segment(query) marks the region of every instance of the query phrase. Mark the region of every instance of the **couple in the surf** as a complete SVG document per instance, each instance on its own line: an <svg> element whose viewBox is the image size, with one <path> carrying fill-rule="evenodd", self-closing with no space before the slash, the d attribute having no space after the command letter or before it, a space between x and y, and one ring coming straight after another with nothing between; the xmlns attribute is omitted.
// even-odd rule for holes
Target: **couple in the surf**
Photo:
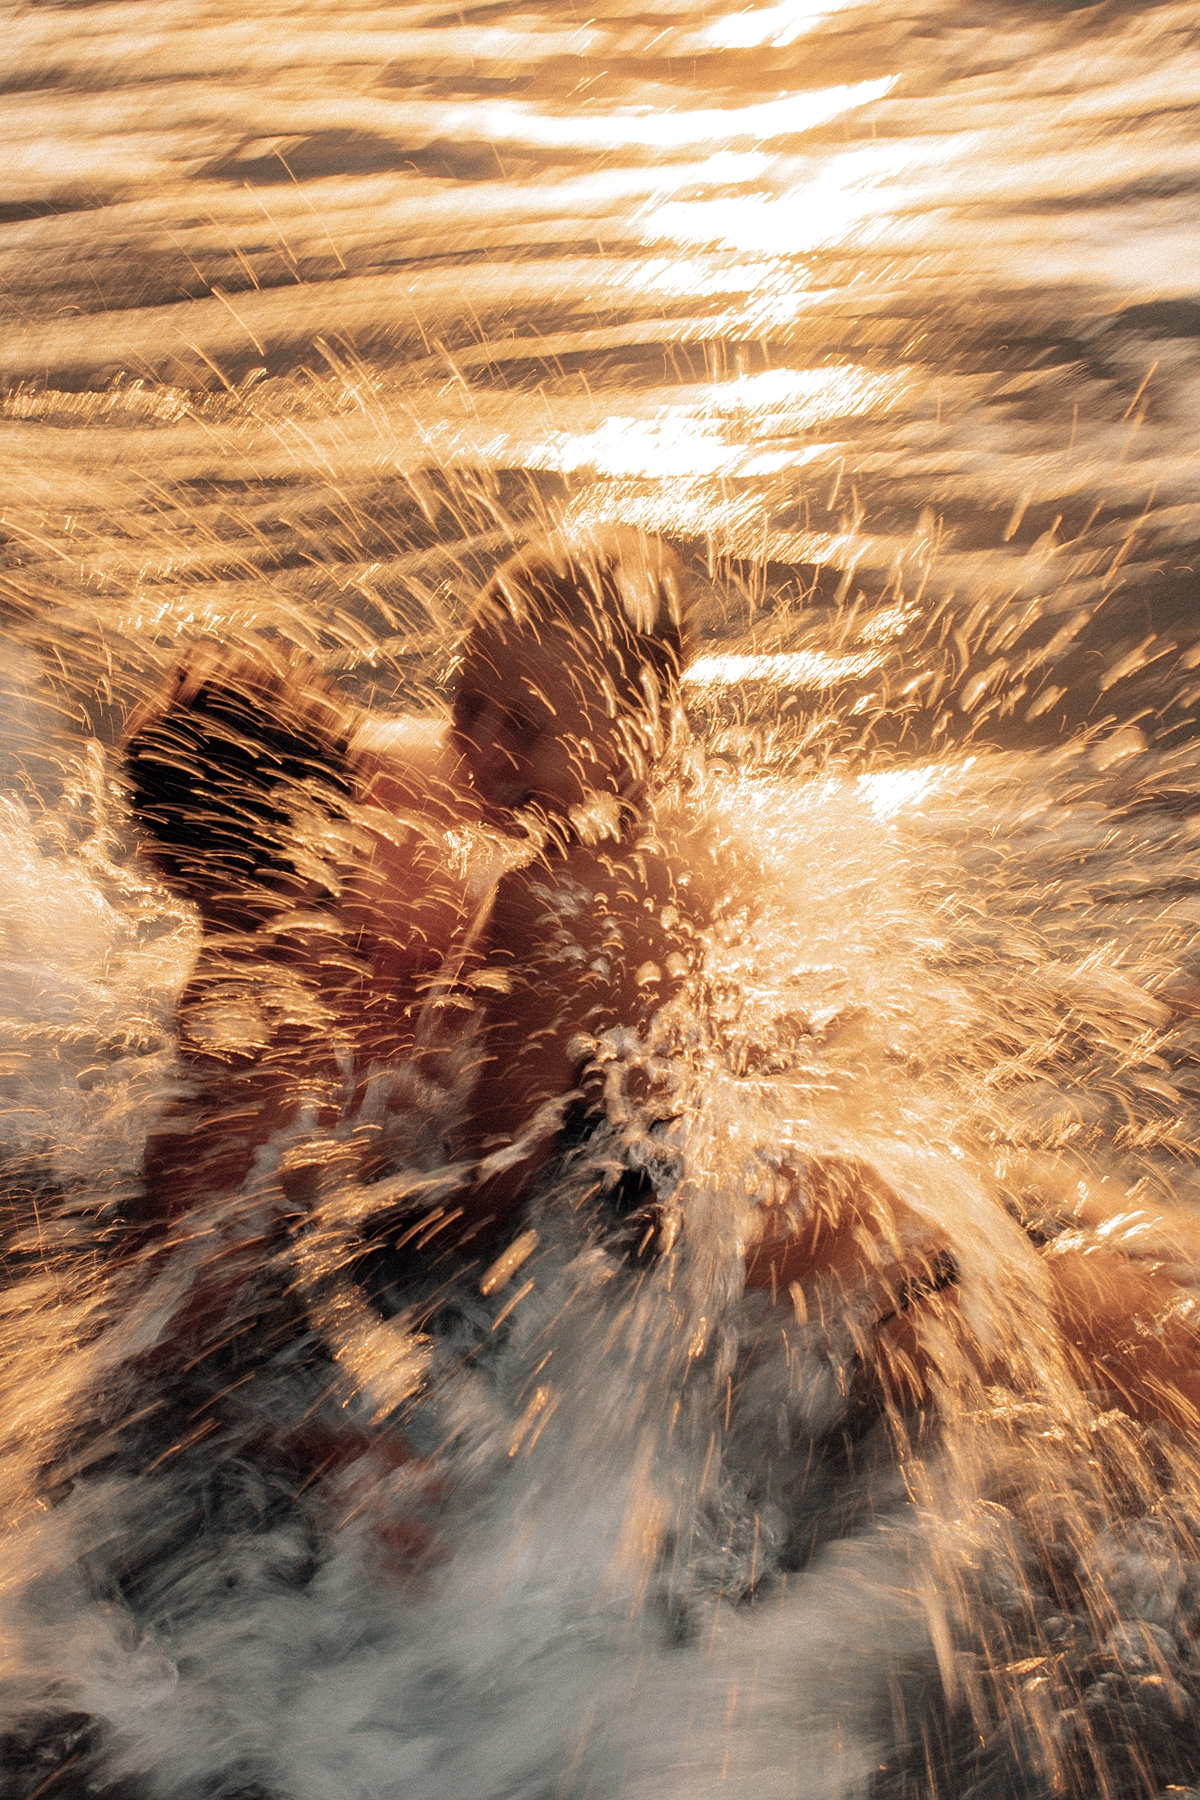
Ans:
<svg viewBox="0 0 1200 1800"><path fill-rule="evenodd" d="M197 652L133 725L125 747L135 812L165 880L199 908L204 937L177 1019L188 1086L160 1121L147 1147L143 1227L181 1226L213 1196L251 1190L266 1153L302 1118L317 1133L359 1107L353 1155L362 1180L390 1173L398 1158L396 1120L362 1101L370 1070L409 1070L409 1094L456 1094L459 1107L443 1108L438 1157L461 1173L443 1228L471 1256L501 1254L571 1105L601 1107L588 1067L598 1036L613 1027L638 1031L678 988L720 892L720 863L698 830L682 855L657 836L646 800L654 773L686 746L679 682L693 645L686 575L668 546L633 531L615 530L572 541L552 537L517 554L488 583L472 608L457 669L450 723L362 718L311 665L273 653ZM746 1214L745 1281L803 1313L807 1295L843 1294L867 1321L860 1352L881 1396L903 1407L925 1397L930 1366L922 1332L951 1330L986 1376L1004 1377L958 1315L950 1243L862 1161L818 1156ZM1166 1248L1157 1258L1126 1252L1117 1204L1065 1201L1065 1231L1046 1247L1049 1303L1080 1385L1109 1392L1134 1415L1200 1425L1200 1352L1186 1289L1164 1263L1200 1264L1194 1230L1181 1218L1141 1222ZM304 1158L284 1164L283 1190L304 1210Z"/></svg>

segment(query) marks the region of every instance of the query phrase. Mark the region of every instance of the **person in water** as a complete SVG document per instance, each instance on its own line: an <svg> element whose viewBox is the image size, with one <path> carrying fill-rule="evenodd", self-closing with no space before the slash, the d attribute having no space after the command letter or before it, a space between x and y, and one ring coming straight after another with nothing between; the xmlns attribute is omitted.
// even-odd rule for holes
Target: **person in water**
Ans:
<svg viewBox="0 0 1200 1800"><path fill-rule="evenodd" d="M303 1107L330 1118L344 1105L347 1078L412 1057L437 1061L439 1013L472 1009L482 1018L471 1116L455 1148L484 1169L463 1209L480 1233L499 1234L550 1146L577 1071L570 1039L638 1015L661 989L674 945L649 901L670 905L673 876L645 837L642 816L647 778L681 724L677 684L689 650L685 581L668 547L634 532L609 531L573 547L553 538L512 558L486 587L471 611L448 722L366 719L305 659L204 649L191 657L132 723L124 749L132 801L148 854L172 889L198 908L201 952L177 1010L187 1088L153 1134L144 1168L148 1208L169 1220L185 1214L203 1193L236 1190L264 1144ZM599 935L579 979L546 924L547 902L582 913L584 893ZM519 864L496 882L496 866Z"/></svg>
<svg viewBox="0 0 1200 1800"><path fill-rule="evenodd" d="M685 736L678 685L692 647L686 580L675 556L662 542L619 530L572 543L553 537L514 556L483 590L469 618L448 725L367 720L304 660L207 652L192 658L132 727L126 748L134 808L164 879L199 908L203 937L196 969L179 1003L180 1046L190 1082L151 1138L146 1159L146 1216L170 1223L211 1193L234 1192L251 1178L259 1152L303 1110L315 1124L334 1123L370 1067L439 1058L445 1037L429 1020L471 1009L477 1021L471 1098L448 1154L467 1169L454 1210L464 1246L497 1244L553 1149L567 1105L588 1095L588 1048L610 1025L638 1028L669 996L687 969L687 944L715 906L721 871L700 837L681 861L657 842L645 805L652 770ZM924 1398L923 1317L954 1317L955 1271L949 1248L872 1169L852 1159L824 1157L795 1172L790 1193L753 1213L746 1249L746 1283L785 1298L814 1284L867 1298L877 1317L864 1349L902 1404ZM1114 1390L1127 1411L1189 1427L1200 1421L1200 1360L1192 1314L1170 1269L1123 1254L1104 1216L1085 1220L1075 1203L1071 1229L1046 1245L1051 1303L1082 1385ZM1192 1232L1178 1219L1164 1228L1178 1262L1200 1265Z"/></svg>

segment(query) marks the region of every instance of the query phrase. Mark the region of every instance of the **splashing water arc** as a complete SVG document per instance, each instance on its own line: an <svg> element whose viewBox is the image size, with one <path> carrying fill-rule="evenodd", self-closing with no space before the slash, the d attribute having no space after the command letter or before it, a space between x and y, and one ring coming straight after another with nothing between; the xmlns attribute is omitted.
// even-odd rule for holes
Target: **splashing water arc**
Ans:
<svg viewBox="0 0 1200 1800"><path fill-rule="evenodd" d="M6 11L0 195L0 856L0 1167L3 1171L3 1792L21 1800L702 1800L1153 1800L1200 1790L1200 1417L1183 1387L1139 1405L1122 1375L1195 1326L1200 1267L1160 1238L1161 1216L1200 1221L1200 749L1200 229L1200 43L1183 0L766 4L739 9L385 6L19 1ZM687 565L702 635L683 687L696 747L686 788L662 793L715 843L722 897L648 1037L601 1040L609 1113L538 1184L489 1271L445 1253L435 1208L367 1243L372 1188L348 1173L349 1120L308 1120L315 1197L280 1221L240 1202L141 1256L129 1249L146 1139L182 1080L174 1020L201 928L139 851L117 749L131 717L183 655L216 642L311 659L351 703L381 717L443 714L467 607L497 565L533 537L616 524L663 536ZM886 1402L864 1375L864 1313L848 1290L746 1284L746 1233L790 1167L859 1169L946 1243L949 1275L896 1303L926 1319L921 1396ZM1170 1316L1130 1304L1116 1353L1088 1374L1049 1302L1054 1267L1099 1268L1117 1245L1129 1282L1171 1281ZM385 1069L409 1111L385 1192L439 1198L427 1094ZM200 1272L219 1254L231 1272L227 1339L190 1361L172 1338ZM305 854L334 857L316 820Z"/></svg>

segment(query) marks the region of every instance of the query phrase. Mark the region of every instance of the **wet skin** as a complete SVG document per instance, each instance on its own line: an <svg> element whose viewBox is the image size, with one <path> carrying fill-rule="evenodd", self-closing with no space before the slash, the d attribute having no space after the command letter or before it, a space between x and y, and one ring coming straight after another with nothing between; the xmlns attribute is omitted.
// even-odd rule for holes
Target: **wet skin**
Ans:
<svg viewBox="0 0 1200 1800"><path fill-rule="evenodd" d="M466 1206L480 1243L501 1237L530 1182L549 1157L566 1103L576 1094L586 1059L575 1046L579 1037L646 1020L673 988L665 967L678 942L662 923L663 910L684 904L675 871L639 821L645 779L641 749L657 723L621 713L599 650L568 628L521 634L515 629L478 631L469 644L458 675L450 739L484 814L510 830L517 810L529 807L544 827L543 850L534 860L504 876L497 885L487 931L488 962L496 983L484 991L485 1027L466 1140L471 1155L483 1159L524 1138L520 1158L478 1182ZM590 820L593 843L580 840L580 820ZM637 979L650 965L659 972L655 980Z"/></svg>
<svg viewBox="0 0 1200 1800"><path fill-rule="evenodd" d="M199 905L205 928L200 957L177 1010L182 1057L192 1074L191 1092L166 1110L146 1150L146 1191L157 1218L180 1219L206 1194L235 1191L251 1169L257 1150L305 1104L317 1125L334 1123L345 1100L345 1058L361 1070L413 1055L429 985L448 962L491 960L498 980L474 998L486 1008L473 1116L461 1151L482 1157L522 1136L543 1104L571 1094L580 1064L565 1048L579 1030L634 1017L647 1000L630 973L664 952L661 929L647 930L646 895L669 901L673 885L660 859L647 855L632 824L639 791L597 672L599 657L569 631L548 630L539 640L479 630L466 647L450 731L435 721L359 722L348 751L355 803L348 831L317 825L338 863L336 900L293 881L284 895L249 889L241 911L224 884L211 895L194 880L185 892ZM485 823L510 836L520 833L515 810L528 806L543 823L544 853L498 882L483 930L485 846L474 869L452 854L446 834ZM497 1236L552 1146L554 1118L505 1175L464 1196L464 1219ZM575 913L601 910L589 963L606 960L611 975L579 983L546 926L547 902L571 889ZM622 805L626 829L598 849L580 844L568 814L597 796ZM425 1030L422 1055L437 1061L437 1035ZM636 850L637 871L618 867Z"/></svg>
<svg viewBox="0 0 1200 1800"><path fill-rule="evenodd" d="M463 657L449 733L428 721L361 726L351 754L359 812L336 903L292 892L271 918L211 918L196 970L180 1003L181 1050L195 1077L194 1091L167 1111L148 1147L145 1177L163 1223L183 1218L203 1196L237 1191L263 1142L293 1117L301 1098L329 1125L345 1103L344 1070L333 1051L348 1050L358 1065L411 1055L426 986L479 915L468 875L447 854L446 832L481 821L514 833L517 808L531 807L547 829L542 853L499 880L476 952L492 979L472 996L484 1013L471 1115L456 1153L480 1160L513 1151L507 1165L484 1174L462 1196L463 1226L479 1248L502 1239L533 1178L551 1156L558 1121L584 1070L576 1039L647 1018L672 990L662 973L679 940L662 922L665 909L685 907L700 928L720 886L717 868L683 890L675 868L638 822L642 782L596 670L571 632L546 631L536 642L479 631ZM923 1322L956 1317L946 1236L930 1229L875 1172L849 1158L825 1158L796 1178L796 1203L763 1211L747 1253L747 1282L792 1305L794 1285L831 1301L866 1295L864 1355L875 1361L888 1395L903 1408L926 1398L929 1365L922 1343ZM1192 1430L1200 1418L1200 1339L1176 1275L1097 1240L1079 1251L1065 1243L1047 1252L1053 1309L1081 1386L1107 1389L1129 1413ZM599 798L610 806L611 835L584 844L572 818ZM1174 1220L1180 1263L1200 1268L1198 1233ZM656 981L638 980L647 963L661 971Z"/></svg>
<svg viewBox="0 0 1200 1800"><path fill-rule="evenodd" d="M517 871L500 882L490 939L496 961L511 968L514 987L490 1006L490 1058L481 1069L473 1107L472 1146L477 1155L512 1136L512 1123L574 1088L580 1072L568 1049L574 1033L636 1022L667 995L638 988L635 971L646 959L662 966L674 945L650 922L680 895L667 861L636 848L636 829L627 826L621 842L596 850L567 839L541 866ZM986 1379L1004 1380L1002 1368L978 1362L957 1307L956 1272L948 1235L930 1227L872 1168L856 1158L815 1158L796 1179L796 1204L759 1210L747 1256L746 1285L769 1290L786 1304L859 1308L865 1326L863 1349L888 1399L902 1410L928 1399L931 1367L922 1338L923 1327L937 1320ZM622 763L608 714L570 674L572 644L552 634L539 645L491 640L475 644L462 669L452 735L475 792L493 815L533 802L561 821L594 790L638 796L639 782ZM1048 1255L1051 1306L1080 1385L1107 1390L1131 1414L1193 1431L1200 1422L1200 1334L1172 1276L1097 1243ZM549 1152L548 1138L513 1169L479 1188L474 1207L494 1212L497 1233ZM585 903L573 912L572 934L589 972L602 956L609 969L602 981L564 974L560 952L556 971L554 897L571 902ZM1200 1235L1181 1218L1170 1221L1185 1260L1200 1268ZM1116 1195L1091 1223L1101 1226L1121 1204Z"/></svg>
<svg viewBox="0 0 1200 1800"><path fill-rule="evenodd" d="M353 803L346 816L330 813L322 833L337 893L321 873L267 886L246 882L239 888L216 870L210 892L194 876L184 885L164 868L169 883L199 907L203 931L200 953L177 1007L181 1060L188 1077L186 1093L165 1108L147 1145L140 1218L160 1225L184 1218L204 1197L235 1192L246 1180L260 1146L294 1119L299 1104L314 1110L314 1124L333 1124L345 1099L345 1065L387 1064L410 1053L426 986L438 972L479 906L470 865L448 853L446 832L479 822L479 810L465 786L459 760L436 722L364 723L348 751Z"/></svg>

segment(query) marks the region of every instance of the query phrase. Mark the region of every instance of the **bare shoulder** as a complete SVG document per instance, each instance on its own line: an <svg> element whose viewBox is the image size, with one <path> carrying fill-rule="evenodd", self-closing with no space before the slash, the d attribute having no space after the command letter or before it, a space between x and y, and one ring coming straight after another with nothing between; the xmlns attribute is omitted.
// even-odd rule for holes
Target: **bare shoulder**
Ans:
<svg viewBox="0 0 1200 1800"><path fill-rule="evenodd" d="M353 741L353 756L362 800L394 812L416 811L450 824L475 817L479 809L467 786L460 759L449 744L449 719L442 715L413 715L366 719Z"/></svg>

